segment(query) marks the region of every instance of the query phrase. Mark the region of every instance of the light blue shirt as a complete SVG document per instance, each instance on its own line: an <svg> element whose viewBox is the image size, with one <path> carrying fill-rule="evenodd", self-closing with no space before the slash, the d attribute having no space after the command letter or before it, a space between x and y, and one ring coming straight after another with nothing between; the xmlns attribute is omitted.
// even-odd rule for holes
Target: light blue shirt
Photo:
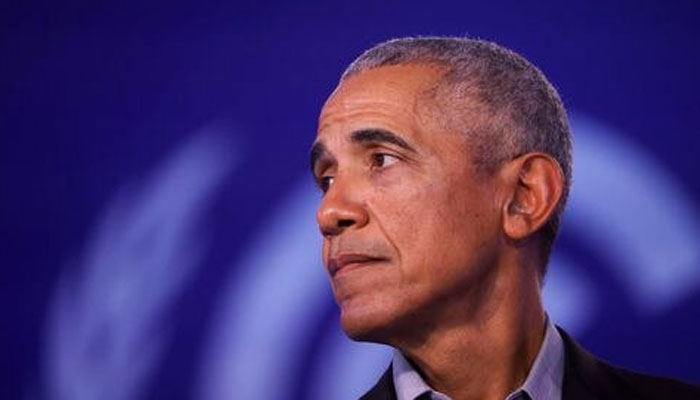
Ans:
<svg viewBox="0 0 700 400"><path fill-rule="evenodd" d="M543 343L523 385L507 396L505 400L517 400L529 398L533 400L561 400L564 365L564 351L562 339L555 327L548 319ZM398 400L414 400L423 393L429 392L432 400L451 400L449 396L431 389L403 355L397 350L394 355L392 362L393 378Z"/></svg>

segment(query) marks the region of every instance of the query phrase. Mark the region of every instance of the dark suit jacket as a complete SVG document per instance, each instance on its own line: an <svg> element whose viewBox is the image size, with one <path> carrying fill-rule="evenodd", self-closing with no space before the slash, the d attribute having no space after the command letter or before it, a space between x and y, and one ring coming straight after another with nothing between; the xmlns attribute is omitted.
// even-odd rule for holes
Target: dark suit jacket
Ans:
<svg viewBox="0 0 700 400"><path fill-rule="evenodd" d="M644 375L607 364L594 356L584 349L580 345L561 329L558 329L564 343L565 355L562 400L603 399L619 400L624 399L689 399L700 400L700 387L691 385L677 380ZM372 389L362 396L360 400L396 400L391 365Z"/></svg>

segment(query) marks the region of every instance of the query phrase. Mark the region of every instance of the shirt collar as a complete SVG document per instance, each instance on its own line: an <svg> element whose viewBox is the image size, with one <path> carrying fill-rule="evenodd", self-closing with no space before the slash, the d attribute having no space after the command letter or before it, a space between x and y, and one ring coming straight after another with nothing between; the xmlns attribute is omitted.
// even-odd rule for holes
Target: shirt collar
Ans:
<svg viewBox="0 0 700 400"><path fill-rule="evenodd" d="M420 375L407 360L400 351L395 350L392 362L392 369L394 384L397 396L397 400L414 400L423 393L430 392L433 399L450 400L448 396L434 390L428 386Z"/></svg>
<svg viewBox="0 0 700 400"><path fill-rule="evenodd" d="M508 396L505 400L515 400L525 391L532 400L561 400L561 395L564 367L564 351L562 339L555 327L547 317L545 336L541 347L523 385ZM398 400L414 400L423 393L430 392L432 400L449 400L448 396L434 390L427 385L420 375L400 352L396 350L392 361L393 379Z"/></svg>

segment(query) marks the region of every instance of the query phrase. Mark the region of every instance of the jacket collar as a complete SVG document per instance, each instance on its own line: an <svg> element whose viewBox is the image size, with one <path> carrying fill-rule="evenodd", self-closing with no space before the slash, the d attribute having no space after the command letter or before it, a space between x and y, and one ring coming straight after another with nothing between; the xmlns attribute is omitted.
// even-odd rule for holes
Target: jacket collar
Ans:
<svg viewBox="0 0 700 400"><path fill-rule="evenodd" d="M616 375L608 365L603 363L583 348L561 328L557 327L564 344L564 374L562 392L562 400L588 400L594 398L626 398L623 392L615 394L615 388L620 386L616 379ZM360 400L397 400L393 380L393 373L391 364L381 377L375 386L370 389Z"/></svg>

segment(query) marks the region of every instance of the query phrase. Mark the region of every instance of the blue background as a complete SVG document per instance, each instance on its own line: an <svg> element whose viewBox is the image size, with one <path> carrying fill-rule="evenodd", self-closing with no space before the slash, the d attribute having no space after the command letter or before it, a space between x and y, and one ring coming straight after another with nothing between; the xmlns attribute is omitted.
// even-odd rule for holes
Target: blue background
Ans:
<svg viewBox="0 0 700 400"><path fill-rule="evenodd" d="M391 37L422 34L466 35L494 40L523 54L541 68L559 90L571 115L576 144L574 193L546 290L551 314L595 353L625 366L700 383L700 290L698 140L700 77L700 9L692 2L368 2L281 2L179 3L62 3L24 1L0 5L0 125L2 240L0 291L0 392L3 398L109 399L158 398L330 398L359 395L386 365L388 350L344 341L319 260L313 209L318 199L308 176L308 149L314 137L317 114L345 66L365 48Z"/></svg>

